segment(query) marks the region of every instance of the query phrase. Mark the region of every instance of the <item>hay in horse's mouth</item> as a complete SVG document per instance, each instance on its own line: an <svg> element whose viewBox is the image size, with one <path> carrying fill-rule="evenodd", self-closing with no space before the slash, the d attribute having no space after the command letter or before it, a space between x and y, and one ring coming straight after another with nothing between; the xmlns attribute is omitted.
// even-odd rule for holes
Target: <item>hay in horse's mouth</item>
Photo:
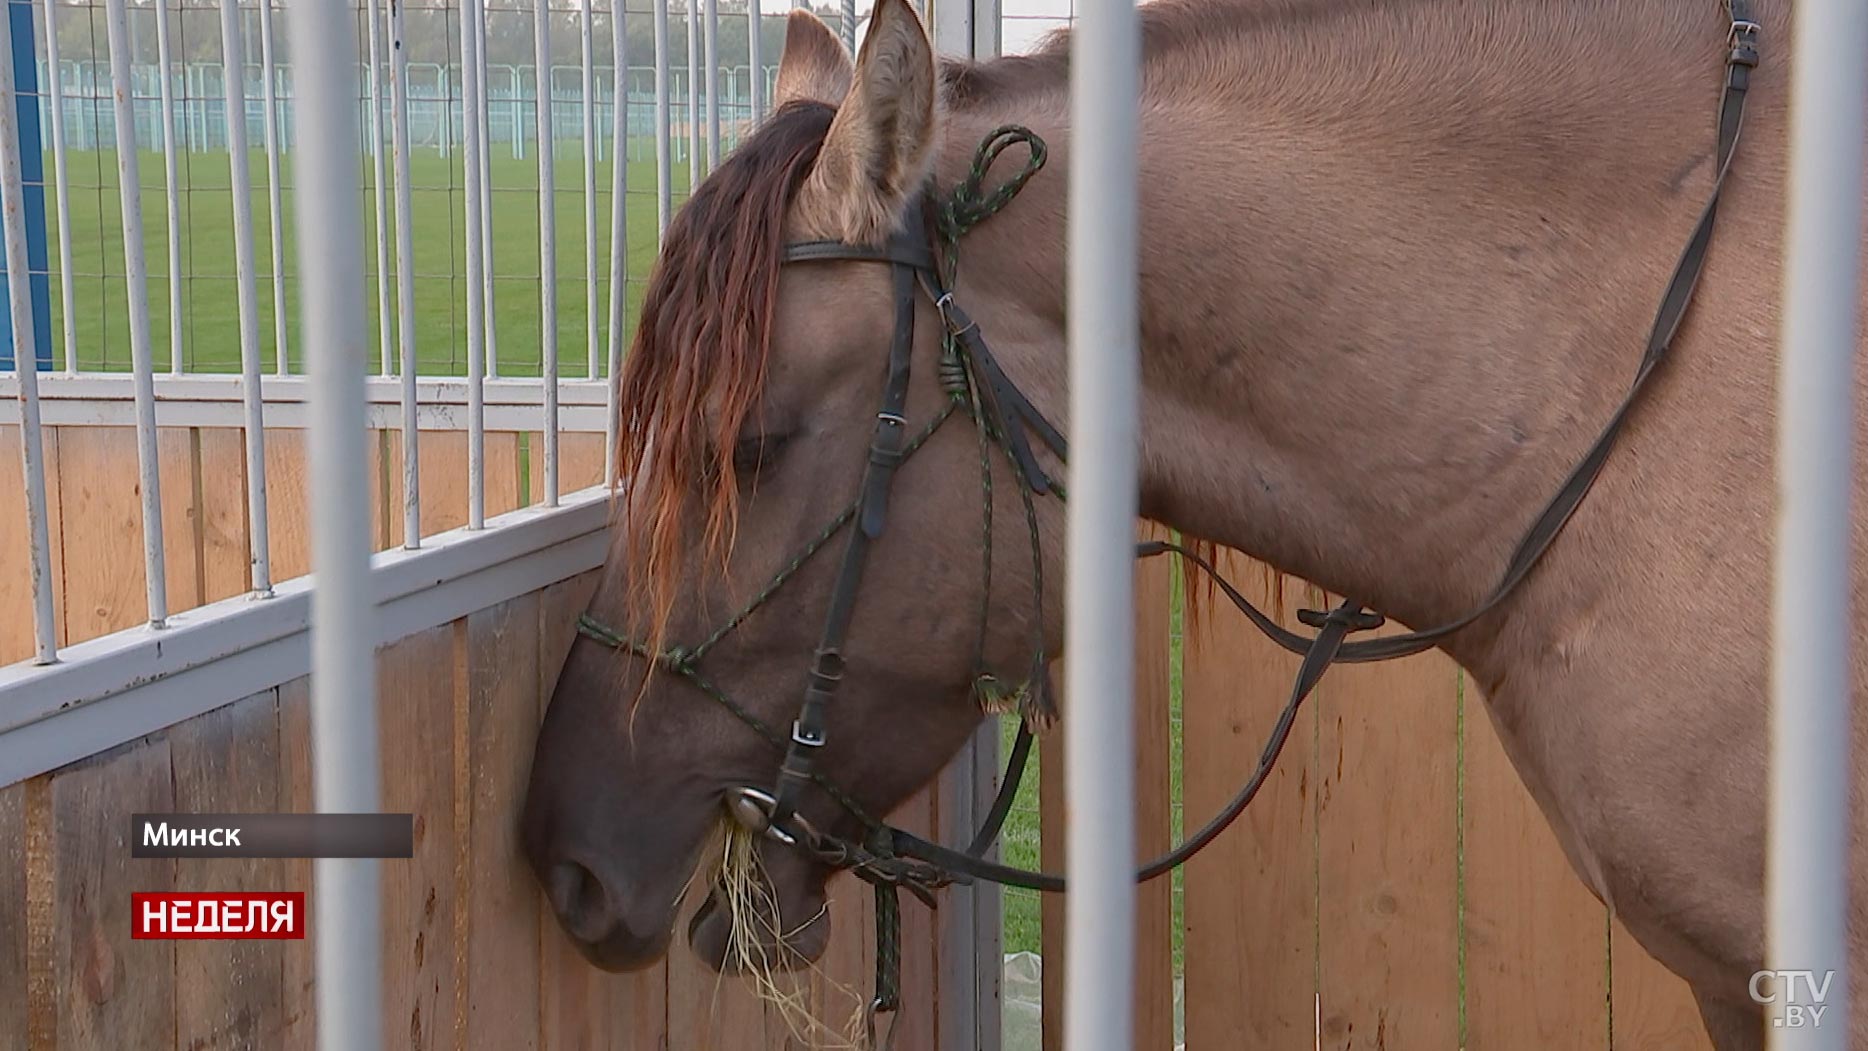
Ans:
<svg viewBox="0 0 1868 1051"><path fill-rule="evenodd" d="M723 838L709 882L712 889L689 923L690 945L704 925L721 920L728 924L721 975L733 970L749 981L758 997L778 1010L793 1037L803 1045L833 1051L865 1051L869 1046L864 996L834 978L803 954L786 949L792 937L827 919L828 903L801 923L782 931L776 922L780 914L777 895L758 850L758 839L728 818L724 823ZM848 999L852 1011L840 1030L814 1012L808 980L813 975L821 979L827 1015L833 1000Z"/></svg>

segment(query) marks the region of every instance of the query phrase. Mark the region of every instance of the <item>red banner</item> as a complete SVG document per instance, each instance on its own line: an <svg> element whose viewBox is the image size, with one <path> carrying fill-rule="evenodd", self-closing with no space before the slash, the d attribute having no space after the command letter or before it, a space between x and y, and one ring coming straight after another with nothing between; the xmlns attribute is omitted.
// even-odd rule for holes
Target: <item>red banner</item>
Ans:
<svg viewBox="0 0 1868 1051"><path fill-rule="evenodd" d="M301 939L305 937L304 892L236 892L214 893L188 892L146 893L132 893L132 938L137 939Z"/></svg>

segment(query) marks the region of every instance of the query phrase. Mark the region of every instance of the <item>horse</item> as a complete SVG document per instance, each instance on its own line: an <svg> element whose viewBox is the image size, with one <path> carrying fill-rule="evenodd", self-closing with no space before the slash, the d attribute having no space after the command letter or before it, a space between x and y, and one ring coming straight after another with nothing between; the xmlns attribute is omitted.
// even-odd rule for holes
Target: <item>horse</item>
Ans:
<svg viewBox="0 0 1868 1051"><path fill-rule="evenodd" d="M1521 532L1616 410L1676 261L1720 174L1714 120L1737 28L1755 34L1761 56L1694 303L1581 506L1518 588L1438 645L1478 683L1497 734L1577 874L1649 952L1690 985L1718 1051L1762 1048L1763 1020L1748 983L1763 964L1771 512L1791 29L1787 0L1759 0L1742 25L1707 0L1159 0L1141 7L1140 514L1167 529L1242 552L1412 626L1451 620L1488 594ZM639 969L669 950L679 900L727 806L782 811L829 842L861 841L859 810L884 814L938 774L995 704L1021 704L1039 722L1053 704L1033 663L1061 653L1062 504L1033 496L1063 473L1036 420L1070 425L1065 364L1065 208L1071 131L1067 32L1030 54L972 63L937 58L906 0L882 0L855 59L809 12L790 14L771 114L709 175L669 225L622 378L615 535L583 622L560 673L540 730L522 820L524 851L563 929L596 967ZM786 963L815 959L825 948L827 858L765 836L758 843ZM1866 974L1864 782L1857 769L1853 799L1850 960ZM932 427L958 395L982 387L1022 446L1007 456L972 421ZM1026 127L1050 159L1036 175L976 150L1004 125ZM731 925L710 899L689 923L691 947L716 968L729 965ZM834 514L865 487L894 443L884 530ZM944 290L899 309L909 257L937 239ZM946 369L956 328L987 340L1004 384ZM1868 536L1854 520L1853 629L1868 638ZM842 540L859 530L870 553L854 588L819 550ZM963 239L927 203L955 186L977 190ZM1866 647L1855 651L1854 754L1868 757ZM1854 1046L1868 1046L1868 1008L1846 1020ZM800 691L836 700L800 718ZM822 660L829 606L844 623ZM875 407L899 377L899 411ZM847 249L800 259L810 243Z"/></svg>

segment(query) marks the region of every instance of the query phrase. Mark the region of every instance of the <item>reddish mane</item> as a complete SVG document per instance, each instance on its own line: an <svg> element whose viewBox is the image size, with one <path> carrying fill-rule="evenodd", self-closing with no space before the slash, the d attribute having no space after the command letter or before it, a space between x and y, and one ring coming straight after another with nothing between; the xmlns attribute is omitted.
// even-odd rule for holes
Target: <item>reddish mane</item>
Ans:
<svg viewBox="0 0 1868 1051"><path fill-rule="evenodd" d="M623 408L616 463L625 485L622 544L631 582L630 611L652 652L662 649L691 516L702 524L707 561L722 565L733 540L738 508L736 479L731 453L746 418L761 397L769 351L787 209L823 144L835 110L821 103L797 102L778 109L701 184L671 221L646 291L641 319L620 380L619 403Z"/></svg>

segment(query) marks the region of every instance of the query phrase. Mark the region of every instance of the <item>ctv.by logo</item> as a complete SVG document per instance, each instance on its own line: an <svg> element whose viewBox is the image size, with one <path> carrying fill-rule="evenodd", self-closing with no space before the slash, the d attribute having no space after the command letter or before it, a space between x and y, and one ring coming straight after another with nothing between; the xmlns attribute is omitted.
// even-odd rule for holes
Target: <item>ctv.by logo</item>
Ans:
<svg viewBox="0 0 1868 1051"><path fill-rule="evenodd" d="M1771 1007L1771 1026L1779 1028L1799 1029L1819 1027L1829 1006L1825 1001L1834 977L1834 971L1788 970L1761 970L1752 975L1747 989L1754 1002Z"/></svg>

